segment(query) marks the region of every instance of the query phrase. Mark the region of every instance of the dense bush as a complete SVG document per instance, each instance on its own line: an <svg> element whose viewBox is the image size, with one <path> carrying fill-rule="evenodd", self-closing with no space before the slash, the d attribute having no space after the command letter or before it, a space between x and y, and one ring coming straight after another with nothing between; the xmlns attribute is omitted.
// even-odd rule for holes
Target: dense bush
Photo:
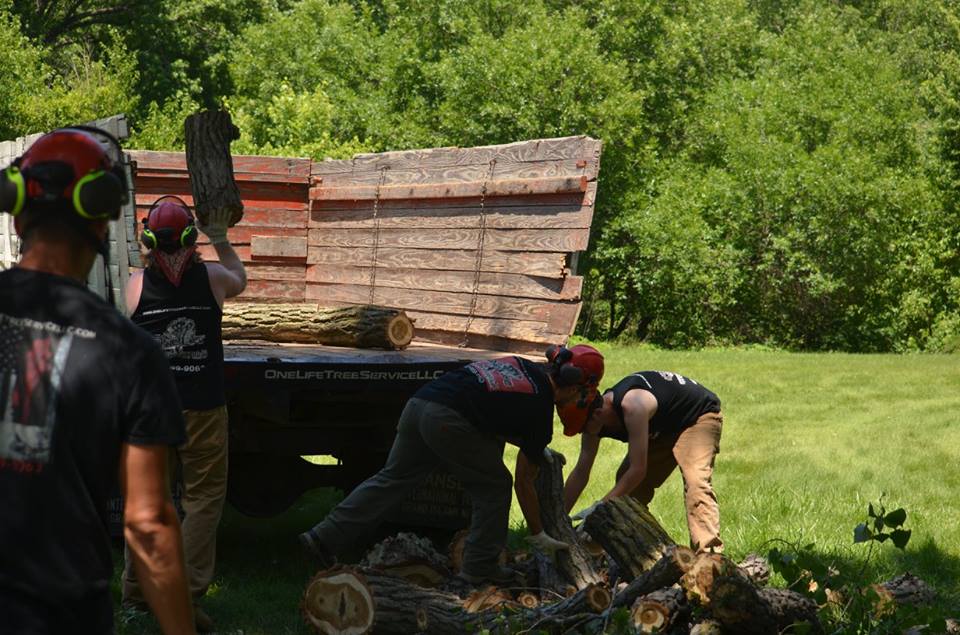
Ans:
<svg viewBox="0 0 960 635"><path fill-rule="evenodd" d="M667 346L750 343L802 349L881 350L950 350L960 339L960 17L955 0L801 0L681 0L528 0L243 0L188 2L93 0L42 3L0 0L0 37L8 44L0 54L0 139L125 110L134 122L133 145L154 149L182 148L181 121L198 107L227 106L244 132L236 151L342 158L359 151L506 142L535 137L588 134L605 141L591 248L580 263L587 280L581 332L592 337L627 337Z"/></svg>

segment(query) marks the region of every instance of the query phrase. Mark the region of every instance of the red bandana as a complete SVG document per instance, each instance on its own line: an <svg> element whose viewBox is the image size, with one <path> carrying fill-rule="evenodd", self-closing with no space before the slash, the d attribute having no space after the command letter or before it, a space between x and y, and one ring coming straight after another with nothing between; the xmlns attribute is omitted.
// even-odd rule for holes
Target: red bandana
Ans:
<svg viewBox="0 0 960 635"><path fill-rule="evenodd" d="M184 272L194 260L193 256L197 249L196 244L188 247L182 248L172 253L168 253L158 249L153 250L152 254L158 266L165 276L174 286L179 287Z"/></svg>

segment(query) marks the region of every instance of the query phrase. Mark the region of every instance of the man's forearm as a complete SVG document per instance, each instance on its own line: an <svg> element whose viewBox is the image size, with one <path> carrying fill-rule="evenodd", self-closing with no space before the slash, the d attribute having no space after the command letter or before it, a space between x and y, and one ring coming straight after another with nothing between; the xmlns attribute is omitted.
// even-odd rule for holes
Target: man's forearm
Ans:
<svg viewBox="0 0 960 635"><path fill-rule="evenodd" d="M603 497L602 501L607 501L611 499L630 494L642 483L646 475L646 471L645 467L638 467L631 465L621 476L607 495Z"/></svg>
<svg viewBox="0 0 960 635"><path fill-rule="evenodd" d="M575 468L568 477L564 485L564 509L569 515L586 486L589 476L584 474L581 470Z"/></svg>
<svg viewBox="0 0 960 635"><path fill-rule="evenodd" d="M246 281L246 275L245 268L237 253L229 242L221 242L213 245L221 265L240 279L245 285Z"/></svg>
<svg viewBox="0 0 960 635"><path fill-rule="evenodd" d="M518 476L515 481L515 489L520 507L527 524L528 529L531 535L539 534L543 529L540 514L540 508L533 478L525 478L518 474Z"/></svg>
<svg viewBox="0 0 960 635"><path fill-rule="evenodd" d="M163 633L170 635L194 632L192 604L190 599L184 562L180 526L172 503L168 502L162 516L152 520L127 522L125 536L132 555L135 572L144 596L154 613Z"/></svg>

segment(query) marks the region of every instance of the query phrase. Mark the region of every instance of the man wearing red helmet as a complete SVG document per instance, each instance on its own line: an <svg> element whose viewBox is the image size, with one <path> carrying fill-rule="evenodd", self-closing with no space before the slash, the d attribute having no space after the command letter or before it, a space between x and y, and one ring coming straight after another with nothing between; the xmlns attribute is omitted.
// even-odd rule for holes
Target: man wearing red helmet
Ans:
<svg viewBox="0 0 960 635"><path fill-rule="evenodd" d="M543 531L534 481L552 436L554 406L564 415L565 434L576 434L595 398L604 367L602 355L591 346L579 345L571 348L551 347L545 366L517 356L475 362L446 374L423 386L408 402L400 417L396 438L384 468L359 486L320 523L300 536L300 541L326 565L369 535L389 512L419 483L440 465L457 477L470 496L473 509L469 534L465 544L461 577L472 584L490 581L503 584L514 578L513 572L496 564L507 541L512 476L502 461L505 441L519 447L514 488L534 546L548 554L568 547Z"/></svg>
<svg viewBox="0 0 960 635"><path fill-rule="evenodd" d="M615 484L602 501L629 494L646 505L650 503L656 490L679 465L683 479L688 526L692 548L702 551L722 551L723 544L719 534L719 506L711 483L715 458L718 453L723 421L720 399L714 393L690 378L667 371L643 371L629 375L604 393L601 404L591 415L583 432L579 457L565 484L564 496L567 512L572 509L587 483L602 438L612 438L628 444L628 451L617 472ZM596 507L596 503L573 517L584 518Z"/></svg>
<svg viewBox="0 0 960 635"><path fill-rule="evenodd" d="M0 175L0 211L15 215L15 227L22 241L22 258L16 267L0 274L0 499L3 503L0 525L0 609L3 632L41 634L76 632L112 634L111 553L106 514L108 497L118 476L124 498L124 534L138 572L147 582L143 590L166 635L194 632L181 545L180 528L167 483L167 451L186 437L172 377L157 343L84 286L97 253L104 253L109 220L117 218L128 195L117 141L98 131L76 128L58 130L42 137ZM99 139L108 141L117 156L108 155Z"/></svg>
<svg viewBox="0 0 960 635"><path fill-rule="evenodd" d="M145 270L131 276L126 289L126 302L132 320L159 341L173 372L187 425L187 442L176 449L183 480L183 539L191 593L196 601L204 596L214 576L217 529L226 497L228 423L225 402L221 330L222 308L225 299L239 294L246 288L245 268L227 239L227 215L212 214L206 226L198 227L187 204L176 196L164 196L155 201L144 220L141 241L147 250ZM198 230L205 233L216 251L220 263L203 263L196 252ZM127 567L124 575L123 596L126 603L135 604L140 601L140 593L131 568ZM202 632L213 630L212 620L199 608L195 607L197 628Z"/></svg>

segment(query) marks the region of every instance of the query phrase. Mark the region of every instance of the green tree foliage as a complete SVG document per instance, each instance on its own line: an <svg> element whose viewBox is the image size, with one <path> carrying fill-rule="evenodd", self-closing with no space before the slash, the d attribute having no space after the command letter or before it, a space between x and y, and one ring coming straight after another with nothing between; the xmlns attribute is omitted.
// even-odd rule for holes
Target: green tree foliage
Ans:
<svg viewBox="0 0 960 635"><path fill-rule="evenodd" d="M219 0L35 2L0 0L0 36L12 44L0 52L0 131L5 137L125 110L134 122L133 144L148 149L182 149L182 120L198 108L226 105L243 131L237 152L344 158L361 151L509 142L529 138L588 133L605 141L590 250L581 259L587 301L580 327L586 336L639 338L666 346L756 342L794 348L867 351L957 348L960 335L960 8L954 0L839 0L835 2L764 0L527 0Z"/></svg>

